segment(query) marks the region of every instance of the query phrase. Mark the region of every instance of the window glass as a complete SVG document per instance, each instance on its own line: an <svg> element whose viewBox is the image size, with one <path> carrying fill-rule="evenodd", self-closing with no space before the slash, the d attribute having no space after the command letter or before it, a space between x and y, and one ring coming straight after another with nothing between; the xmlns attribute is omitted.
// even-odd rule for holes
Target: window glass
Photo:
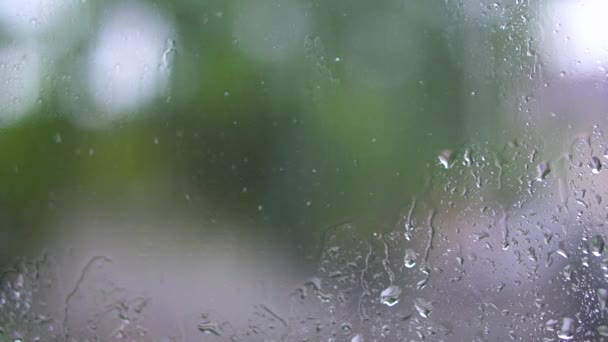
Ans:
<svg viewBox="0 0 608 342"><path fill-rule="evenodd" d="M608 255L605 251L608 189L608 119L608 42L605 0L428 1L210 0L203 1L117 0L1 0L0 9L0 341L486 341L608 341Z"/></svg>

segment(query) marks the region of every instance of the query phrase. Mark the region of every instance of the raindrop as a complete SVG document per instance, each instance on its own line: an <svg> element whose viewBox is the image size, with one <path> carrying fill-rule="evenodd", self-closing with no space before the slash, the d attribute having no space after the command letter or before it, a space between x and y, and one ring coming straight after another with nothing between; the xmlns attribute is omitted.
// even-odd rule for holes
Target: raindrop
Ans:
<svg viewBox="0 0 608 342"><path fill-rule="evenodd" d="M165 70L169 70L171 67L172 61L177 50L176 48L176 44L175 40L171 39L167 39L166 44L166 48L163 53L161 63L160 65L161 69Z"/></svg>
<svg viewBox="0 0 608 342"><path fill-rule="evenodd" d="M600 306L601 311L605 310L607 306L608 302L608 290L603 288L599 288L597 291L597 296Z"/></svg>
<svg viewBox="0 0 608 342"><path fill-rule="evenodd" d="M350 334L352 330L352 325L349 323L343 323L341 326L342 331L346 334Z"/></svg>
<svg viewBox="0 0 608 342"><path fill-rule="evenodd" d="M598 326L596 329L600 336L608 337L608 326L606 325L600 325L602 326Z"/></svg>
<svg viewBox="0 0 608 342"><path fill-rule="evenodd" d="M546 322L546 329L549 331L555 331L556 326L559 322L560 321L553 319L551 319Z"/></svg>
<svg viewBox="0 0 608 342"><path fill-rule="evenodd" d="M416 265L417 257L415 251L411 249L407 249L405 252L404 261L404 266L408 268L412 268Z"/></svg>
<svg viewBox="0 0 608 342"><path fill-rule="evenodd" d="M561 326L558 332L557 331L557 335L560 339L567 340L573 339L574 335L575 326L574 325L574 321L573 319L568 317L564 317L561 321Z"/></svg>
<svg viewBox="0 0 608 342"><path fill-rule="evenodd" d="M420 315L421 316L425 318L429 317L432 311L433 307L432 308L432 303L425 300L421 298L418 298L414 300L414 304L415 308Z"/></svg>
<svg viewBox="0 0 608 342"><path fill-rule="evenodd" d="M590 166L592 169L592 173L595 174L599 174L599 170L600 171L602 166L601 162L599 158L595 156L594 155L591 159Z"/></svg>
<svg viewBox="0 0 608 342"><path fill-rule="evenodd" d="M550 167L548 162L541 162L537 167L537 175L536 180L539 181L543 181L550 172Z"/></svg>
<svg viewBox="0 0 608 342"><path fill-rule="evenodd" d="M381 337L386 337L390 332L390 327L387 325L383 325L381 329L382 333Z"/></svg>
<svg viewBox="0 0 608 342"><path fill-rule="evenodd" d="M597 256L601 256L602 253L604 248L604 241L601 235L595 235L591 240L591 251L593 255Z"/></svg>
<svg viewBox="0 0 608 342"><path fill-rule="evenodd" d="M351 338L351 342L364 342L364 338L359 334L357 334Z"/></svg>
<svg viewBox="0 0 608 342"><path fill-rule="evenodd" d="M563 268L562 273L565 279L565 280L570 281L572 278L573 269L571 265L569 264Z"/></svg>
<svg viewBox="0 0 608 342"><path fill-rule="evenodd" d="M557 250L556 253L566 259L570 258L569 257L569 254L563 249L561 248Z"/></svg>
<svg viewBox="0 0 608 342"><path fill-rule="evenodd" d="M529 253L529 259L534 262L537 262L537 258L535 250L533 247L530 247L528 251Z"/></svg>
<svg viewBox="0 0 608 342"><path fill-rule="evenodd" d="M450 168L452 165L451 160L453 156L454 152L451 150L447 149L442 151L441 152L438 157L438 159L441 165L446 169Z"/></svg>
<svg viewBox="0 0 608 342"><path fill-rule="evenodd" d="M14 281L13 288L14 286L15 290L20 290L23 288L24 284L24 277L22 273L18 273L20 274L17 274L16 278Z"/></svg>
<svg viewBox="0 0 608 342"><path fill-rule="evenodd" d="M396 305L399 301L399 295L400 297L402 291L400 287L395 285L391 285L385 289L381 292L380 300L382 304L384 304L388 306L392 306Z"/></svg>
<svg viewBox="0 0 608 342"><path fill-rule="evenodd" d="M471 150L468 148L466 148L464 154L464 165L468 167L470 167L472 163L471 154Z"/></svg>
<svg viewBox="0 0 608 342"><path fill-rule="evenodd" d="M202 332L207 334L211 334L217 336L221 336L221 334L219 328L217 324L212 322L205 322L207 323L202 323L198 325L198 330Z"/></svg>

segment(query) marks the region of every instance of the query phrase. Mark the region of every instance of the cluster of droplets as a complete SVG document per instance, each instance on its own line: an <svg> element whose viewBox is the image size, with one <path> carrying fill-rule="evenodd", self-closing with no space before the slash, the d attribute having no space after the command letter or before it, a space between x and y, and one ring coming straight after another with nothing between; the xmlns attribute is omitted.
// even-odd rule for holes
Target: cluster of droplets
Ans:
<svg viewBox="0 0 608 342"><path fill-rule="evenodd" d="M608 335L608 325L604 320L608 305L608 258L604 257L605 240L601 224L585 224L586 213L595 209L601 201L591 195L594 191L601 195L601 189L584 189L575 182L586 177L598 179L604 175L600 159L586 154L580 163L570 156L565 165L577 172L577 179L564 178L564 161L541 161L538 153L515 144L506 146L503 153L482 153L471 147L461 153L451 150L442 151L427 190L434 198L419 197L407 206L394 231L364 236L353 223L340 224L329 229L321 252L317 274L298 284L290 296L288 309L259 304L254 309L246 329L237 329L227 322L203 314L195 327L201 335L248 340L263 336L282 340L299 339L336 341L393 340L412 338L427 339L431 336L446 336L447 340L491 340L497 335L514 340L542 333L550 340L597 340ZM60 333L62 329L56 321L31 309L36 289L32 264L9 269L2 274L0 293L0 336L23 341L36 339L30 333L33 322ZM147 303L147 299L139 298L133 301L119 301L112 308L116 325L112 337L119 340L146 338L146 331L138 319ZM568 192L561 198L551 190L566 183ZM512 198L503 199L505 189L515 189ZM457 327L462 324L472 328L473 333ZM571 213L577 214L572 220L565 219ZM535 207L529 202L544 202Z"/></svg>
<svg viewBox="0 0 608 342"><path fill-rule="evenodd" d="M42 259L34 261L22 260L7 268L0 273L0 340L7 339L11 341L53 341L59 337L59 325L47 311L45 301L40 299L49 279L46 279L40 269L46 260Z"/></svg>
<svg viewBox="0 0 608 342"><path fill-rule="evenodd" d="M608 258L604 257L605 239L600 226L589 224L589 228L579 229L602 200L601 188L584 190L580 185L581 179L599 179L604 175L601 160L593 155L583 155L581 163L570 154L551 160L543 160L543 153L531 144L512 142L498 152L487 153L480 147L468 147L462 150L445 150L440 153L426 183L429 196L419 196L410 202L393 231L373 234L367 239L351 222L332 227L327 232L316 275L298 286L290 298L298 307L281 318L286 337L332 341L397 340L416 338L484 341L497 339L518 340L545 334L545 340L597 340L608 336L608 326L603 319L608 305L608 286L600 282L608 280ZM201 324L198 329L208 333L226 335L221 326L210 321ZM592 277L599 268L606 279Z"/></svg>

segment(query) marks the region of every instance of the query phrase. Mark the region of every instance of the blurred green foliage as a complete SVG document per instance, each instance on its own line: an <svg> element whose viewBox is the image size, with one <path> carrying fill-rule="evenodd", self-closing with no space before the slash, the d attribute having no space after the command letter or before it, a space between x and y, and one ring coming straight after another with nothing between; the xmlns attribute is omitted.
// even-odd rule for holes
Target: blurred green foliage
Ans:
<svg viewBox="0 0 608 342"><path fill-rule="evenodd" d="M183 200L183 193L199 193L219 206L270 224L275 232L292 241L305 244L318 238L328 225L344 220L358 220L376 230L392 228L409 197L422 189L424 178L440 150L461 147L480 125L491 125L497 115L500 85L494 73L501 70L501 58L512 57L509 63L520 63L523 51L512 47L525 46L526 40L515 25L511 31L499 30L500 23L477 21L463 13L462 4L439 1L390 1L358 3L347 1L299 1L311 21L308 34L298 43L299 49L284 60L264 62L247 57L232 31L238 1L158 1L149 3L177 24L176 53L171 92L140 111L138 119L118 121L105 128L93 130L78 127L65 118L55 96L63 91L61 82L50 80L54 90L41 99L41 104L33 117L0 131L0 200L8 215L20 216L24 207L30 212L46 212L54 193L71 192L76 196L115 199L132 183L145 184L166 183L175 193L153 193L149 195ZM374 51L372 56L381 56L396 69L385 75L383 61L355 55L360 50L393 45L391 41L379 43L362 40L354 55L346 43L352 40L352 27L381 24L362 20L372 12L379 18L390 15L407 24L408 31L394 33L389 39L415 39L417 51L406 51L402 57L391 51ZM471 78L471 57L492 59L483 73ZM78 50L54 64L66 66L65 74L72 75L70 59L78 60ZM517 6L506 12L510 23L524 24ZM100 2L93 4L93 18L99 17L110 3ZM485 43L477 45L467 41L468 34L478 31ZM382 76L403 73L407 76L384 84ZM350 63L360 57L372 65L365 71L365 65ZM471 106L470 95L474 90L480 99ZM366 83L368 73L377 76L376 83ZM505 47L491 52L480 50L490 46Z"/></svg>

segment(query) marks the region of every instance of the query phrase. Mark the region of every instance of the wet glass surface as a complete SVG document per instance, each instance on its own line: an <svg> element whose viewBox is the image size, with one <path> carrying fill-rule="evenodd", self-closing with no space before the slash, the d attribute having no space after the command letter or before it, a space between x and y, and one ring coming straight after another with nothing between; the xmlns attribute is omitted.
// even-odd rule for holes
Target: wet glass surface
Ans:
<svg viewBox="0 0 608 342"><path fill-rule="evenodd" d="M608 130L608 27L604 18L608 6L602 0L369 2L299 0L163 1L5 0L0 2L0 295L0 341L509 341L608 341L608 258L606 248Z"/></svg>

